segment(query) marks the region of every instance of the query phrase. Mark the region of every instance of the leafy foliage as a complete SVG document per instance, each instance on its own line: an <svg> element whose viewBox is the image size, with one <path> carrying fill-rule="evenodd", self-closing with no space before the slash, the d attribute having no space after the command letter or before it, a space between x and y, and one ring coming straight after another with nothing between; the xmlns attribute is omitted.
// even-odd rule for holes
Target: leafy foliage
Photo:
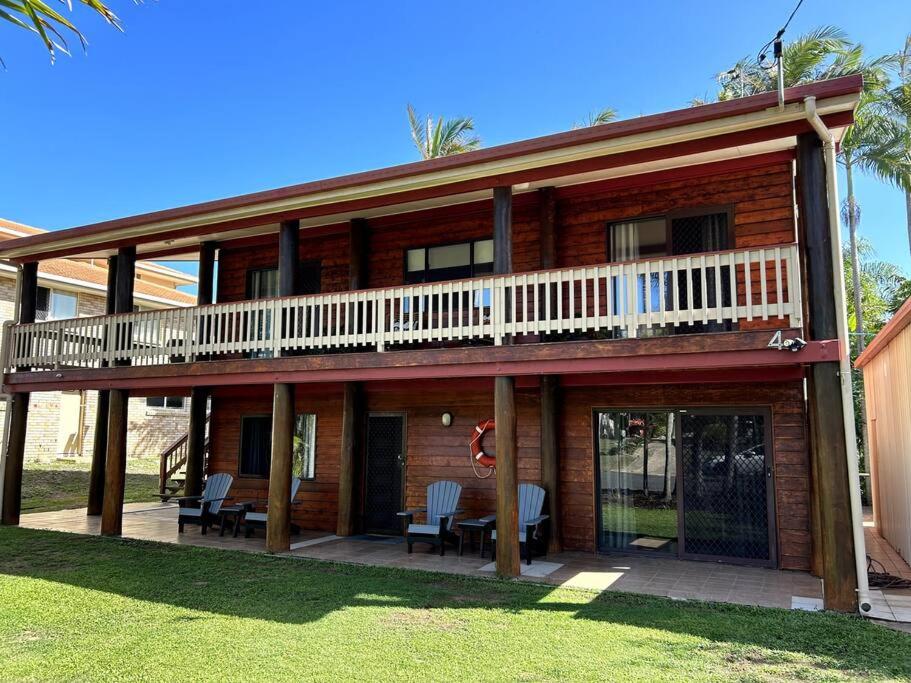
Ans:
<svg viewBox="0 0 911 683"><path fill-rule="evenodd" d="M869 239L859 237L857 243L861 296L861 302L865 324L865 335L870 339L886 324L891 316L904 300L901 295L911 290L911 282L897 265L877 259L877 254ZM856 323L853 280L850 275L852 266L850 249L845 246L843 253L847 299L848 324L850 329L855 329Z"/></svg>
<svg viewBox="0 0 911 683"><path fill-rule="evenodd" d="M413 107L409 103L407 110L412 139L423 159L429 159L448 156L478 149L481 144L480 138L472 134L474 130L474 123L472 117L460 117L447 120L441 117L434 122L433 117L428 115L425 121L420 120Z"/></svg>
<svg viewBox="0 0 911 683"><path fill-rule="evenodd" d="M35 33L44 44L53 63L57 50L69 55L69 48L64 34L72 34L78 39L84 50L87 44L85 36L69 19L43 0L0 0L0 19L9 22L18 27ZM78 0L102 17L105 21L119 30L123 30L119 18L102 0ZM72 13L72 0L58 0L59 4L64 5Z"/></svg>
<svg viewBox="0 0 911 683"><path fill-rule="evenodd" d="M590 114L580 123L574 124L573 129L592 127L605 124L616 120L618 116L617 112L614 108L606 107L596 112Z"/></svg>

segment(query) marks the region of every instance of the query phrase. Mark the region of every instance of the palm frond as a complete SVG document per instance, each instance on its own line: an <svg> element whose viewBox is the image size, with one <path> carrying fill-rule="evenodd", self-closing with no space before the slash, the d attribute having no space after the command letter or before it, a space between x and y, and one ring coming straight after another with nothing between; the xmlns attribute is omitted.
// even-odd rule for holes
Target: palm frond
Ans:
<svg viewBox="0 0 911 683"><path fill-rule="evenodd" d="M429 116L422 122L409 103L407 110L412 139L424 160L466 152L479 148L481 143L480 138L470 133L474 130L473 120L469 117L463 117L447 120L440 116L435 123L433 117Z"/></svg>

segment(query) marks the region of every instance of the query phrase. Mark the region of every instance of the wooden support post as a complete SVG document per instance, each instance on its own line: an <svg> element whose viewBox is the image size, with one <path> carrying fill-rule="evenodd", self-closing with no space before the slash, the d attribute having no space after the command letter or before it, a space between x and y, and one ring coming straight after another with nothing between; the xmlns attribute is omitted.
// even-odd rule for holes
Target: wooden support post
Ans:
<svg viewBox="0 0 911 683"><path fill-rule="evenodd" d="M101 534L107 536L120 536L122 531L122 509L123 505L126 463L126 452L128 425L128 411L129 391L121 389L110 390L105 480L105 489L102 508L101 525Z"/></svg>
<svg viewBox="0 0 911 683"><path fill-rule="evenodd" d="M362 431L364 427L361 383L347 382L344 387L342 413L342 431L339 470L337 526L336 534L340 536L351 536L357 531L358 489L360 466L359 458L362 441ZM349 225L349 290L363 289L368 286L369 242L369 225L366 219L353 219Z"/></svg>
<svg viewBox="0 0 911 683"><path fill-rule="evenodd" d="M208 399L210 393L208 387L195 387L191 388L189 422L187 444L187 458L185 466L185 476L184 495L190 496L202 494L203 489L203 481L205 474L205 448ZM205 242L200 246L197 305L207 305L213 303L214 281L214 266L216 247L215 242Z"/></svg>
<svg viewBox="0 0 911 683"><path fill-rule="evenodd" d="M517 425L515 403L515 383L513 377L499 376L495 378L495 416L496 426L495 437L497 462L496 467L497 514L496 527L497 532L496 549L496 570L499 575L509 577L520 576L520 554L518 520L518 486L517 443Z"/></svg>
<svg viewBox="0 0 911 683"><path fill-rule="evenodd" d="M30 393L25 392L11 393L7 403L7 410L11 411L9 418L9 430L3 462L3 476L2 509L0 519L4 525L18 525L21 511L21 495ZM19 324L34 323L37 305L37 261L21 265L18 275L18 314L16 319Z"/></svg>
<svg viewBox="0 0 911 683"><path fill-rule="evenodd" d="M546 375L541 378L540 393L540 432L541 476L542 484L547 494L549 521L549 536L548 551L554 553L562 551L562 541L560 511L560 476L558 434L558 421L559 411L558 388L559 378L553 375Z"/></svg>
<svg viewBox="0 0 911 683"><path fill-rule="evenodd" d="M825 607L831 609L852 612L856 610L857 603L850 491L839 362L814 363L808 373L808 408L811 436L813 512L818 515L819 535L812 543L820 545ZM798 136L798 172L800 215L805 235L803 260L807 273L809 320L808 334L811 340L837 339L837 312L834 299L834 271L824 163L821 144L814 132Z"/></svg>
<svg viewBox="0 0 911 683"><path fill-rule="evenodd" d="M92 459L90 473L87 515L96 516L101 514L103 506L107 445L110 390L103 389L98 391ZM117 265L117 256L110 256L108 262L105 314L110 315L115 312L115 300ZM105 329L103 342L106 350L109 342L107 338L107 329ZM101 360L102 367L107 367L107 360Z"/></svg>
<svg viewBox="0 0 911 683"><path fill-rule="evenodd" d="M347 382L344 387L342 414L342 428L339 470L337 528L336 534L340 536L351 536L357 531L357 488L358 458L360 443L358 437L363 427L360 384L355 382Z"/></svg>
<svg viewBox="0 0 911 683"><path fill-rule="evenodd" d="M368 221L361 218L357 218L350 221L349 228L349 290L358 290L368 287L369 245L370 231Z"/></svg>
<svg viewBox="0 0 911 683"><path fill-rule="evenodd" d="M291 505L290 495L292 468L295 407L294 408L294 384L281 383L274 386L271 465L269 483L266 543L268 552L287 552L290 548Z"/></svg>
<svg viewBox="0 0 911 683"><path fill-rule="evenodd" d="M101 534L111 536L121 535L126 463L129 391L123 388L110 391L108 414L104 492L102 505ZM114 313L127 313L133 311L133 291L135 272L136 248L132 246L118 249L115 284ZM130 360L121 360L114 363L118 365L128 365Z"/></svg>
<svg viewBox="0 0 911 683"><path fill-rule="evenodd" d="M551 269L556 267L556 237L555 233L556 217L556 205L554 187L543 187L538 190L540 245L540 265L542 269Z"/></svg>
<svg viewBox="0 0 911 683"><path fill-rule="evenodd" d="M520 553L518 533L518 477L516 435L515 382L512 376L495 377L496 464L497 515L496 572L502 576L518 576L520 572ZM512 272L512 190L510 186L494 188L494 273L503 274ZM512 339L505 339L504 343L510 343ZM510 310L508 302L504 310Z"/></svg>

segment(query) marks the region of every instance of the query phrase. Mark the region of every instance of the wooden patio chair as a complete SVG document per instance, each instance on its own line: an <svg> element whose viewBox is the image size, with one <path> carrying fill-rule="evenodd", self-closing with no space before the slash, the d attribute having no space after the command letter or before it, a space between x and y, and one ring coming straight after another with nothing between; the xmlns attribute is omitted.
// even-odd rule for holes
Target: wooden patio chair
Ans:
<svg viewBox="0 0 911 683"><path fill-rule="evenodd" d="M526 562L529 566L532 561L532 547L535 542L545 540L541 531L543 524L549 519L549 515L541 514L546 493L542 487L532 484L521 484L518 488L518 514L520 551L524 551ZM497 533L495 529L491 533L492 545L492 560L496 558L496 545ZM542 543L544 550L546 555L546 543Z"/></svg>
<svg viewBox="0 0 911 683"><path fill-rule="evenodd" d="M233 482L233 477L226 473L219 473L208 477L202 496L184 496L173 498L179 503L178 527L179 533L183 533L185 523L200 524L201 532L205 536L208 527L212 522L217 520L218 514L223 502L230 499L227 494ZM198 503L198 507L190 507L193 503Z"/></svg>
<svg viewBox="0 0 911 683"><path fill-rule="evenodd" d="M458 504L462 489L460 485L451 481L439 481L427 486L427 507L409 510L397 513L403 519L408 554L412 553L413 542L424 542L439 546L441 556L445 556L445 542L455 542L457 538L452 529L455 518L460 511ZM413 523L414 515L425 513L425 520L423 524Z"/></svg>
<svg viewBox="0 0 911 683"><path fill-rule="evenodd" d="M245 537L249 538L255 528L266 528L268 517L268 510L261 512L252 511L244 513L244 521ZM293 505L301 483L300 477L293 477L291 482L290 501ZM298 530L297 526L292 524L292 530Z"/></svg>

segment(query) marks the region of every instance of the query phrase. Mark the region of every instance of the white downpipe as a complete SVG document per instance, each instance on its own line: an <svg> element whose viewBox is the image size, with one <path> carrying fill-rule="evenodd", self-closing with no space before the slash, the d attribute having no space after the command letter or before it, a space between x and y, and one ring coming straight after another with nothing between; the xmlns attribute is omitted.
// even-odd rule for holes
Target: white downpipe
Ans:
<svg viewBox="0 0 911 683"><path fill-rule="evenodd" d="M852 378L849 354L850 347L848 342L846 296L841 247L841 232L838 196L836 154L834 137L820 117L816 109L815 97L808 97L804 100L806 117L822 141L824 151L834 277L834 294L840 354L840 382L842 394L849 487L859 608L863 614L871 610L867 570L862 511L860 496L860 483L853 404Z"/></svg>

